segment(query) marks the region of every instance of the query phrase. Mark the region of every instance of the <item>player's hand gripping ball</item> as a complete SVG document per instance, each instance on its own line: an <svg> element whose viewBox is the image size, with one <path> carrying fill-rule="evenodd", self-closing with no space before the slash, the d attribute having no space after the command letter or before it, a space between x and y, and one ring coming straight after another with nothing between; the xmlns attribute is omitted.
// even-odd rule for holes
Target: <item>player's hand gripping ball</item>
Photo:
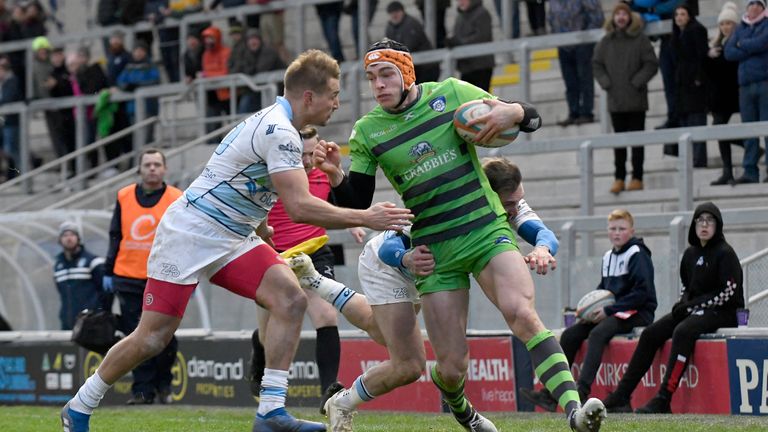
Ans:
<svg viewBox="0 0 768 432"><path fill-rule="evenodd" d="M472 120L487 114L491 111L491 107L480 100L473 100L463 104L455 111L453 120L456 132L462 139L471 144L482 147L491 148L496 148L505 146L512 142L517 138L519 131L519 127L517 126L504 130L494 139L487 143L476 143L475 138L485 125L481 122L468 127L468 123Z"/></svg>

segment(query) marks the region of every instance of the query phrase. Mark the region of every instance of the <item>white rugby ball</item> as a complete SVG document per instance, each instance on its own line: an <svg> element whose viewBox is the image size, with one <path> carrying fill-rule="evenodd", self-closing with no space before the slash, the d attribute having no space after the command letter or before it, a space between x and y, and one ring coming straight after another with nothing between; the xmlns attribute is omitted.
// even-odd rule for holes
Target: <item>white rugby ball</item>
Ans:
<svg viewBox="0 0 768 432"><path fill-rule="evenodd" d="M475 136L482 130L485 124L479 123L469 127L467 123L476 118L484 115L491 111L491 107L480 100L473 100L463 104L454 112L454 124L457 134L464 140L469 143L480 147L495 148L502 147L509 144L516 139L519 133L519 127L517 126L502 131L495 139L488 143L475 143Z"/></svg>
<svg viewBox="0 0 768 432"><path fill-rule="evenodd" d="M614 304L615 302L615 297L611 291L603 289L598 289L589 292L582 297L577 304L576 313L577 317L583 320L592 322L590 318L595 311Z"/></svg>

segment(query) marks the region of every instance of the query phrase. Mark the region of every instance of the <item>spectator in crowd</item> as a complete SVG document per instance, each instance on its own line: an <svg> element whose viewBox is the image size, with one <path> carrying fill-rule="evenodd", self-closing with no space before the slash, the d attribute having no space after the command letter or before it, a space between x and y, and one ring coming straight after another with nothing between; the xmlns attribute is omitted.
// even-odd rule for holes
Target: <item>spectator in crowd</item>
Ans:
<svg viewBox="0 0 768 432"><path fill-rule="evenodd" d="M265 45L261 37L259 30L250 28L247 32L246 51L242 56L241 61L237 62L235 68L229 73L241 73L252 76L260 72L279 70L284 69L286 65L275 50L270 47ZM253 113L261 109L261 93L245 88L240 96L238 107L238 113Z"/></svg>
<svg viewBox="0 0 768 432"><path fill-rule="evenodd" d="M248 27L259 28L264 43L273 48L279 55L283 62L287 64L293 60L285 45L285 17L284 10L275 10L271 12L266 12L256 16L258 18L258 25L253 26L248 21ZM265 5L273 0L247 0L247 4L260 4Z"/></svg>
<svg viewBox="0 0 768 432"><path fill-rule="evenodd" d="M13 8L7 36L2 39L9 41L16 40L32 39L39 36L45 36L47 32L45 25L45 14L43 8L37 0L24 3L17 2ZM16 51L8 53L13 72L19 81L21 97L33 96L31 95L26 95L26 59L24 51Z"/></svg>
<svg viewBox="0 0 768 432"><path fill-rule="evenodd" d="M32 44L33 56L32 70L33 82L33 93L30 99L40 99L49 97L49 89L44 85L53 70L53 67L50 60L51 45L48 39L42 35L33 40Z"/></svg>
<svg viewBox="0 0 768 432"><path fill-rule="evenodd" d="M230 53L227 63L229 73L236 73L235 71L243 68L239 65L242 62L247 50L246 43L243 33L243 27L239 22L235 21L235 23L231 24L229 29L230 43L231 46Z"/></svg>
<svg viewBox="0 0 768 432"><path fill-rule="evenodd" d="M32 47L34 54L32 66L33 85L31 99L42 99L51 97L51 87L49 87L49 82L54 70L54 66L51 60L51 46L49 40L43 36L39 36L32 41ZM45 110L45 120L52 146L57 155L62 156L67 153L66 147L65 137L62 133L62 122L61 111L57 109Z"/></svg>
<svg viewBox="0 0 768 432"><path fill-rule="evenodd" d="M742 122L768 121L768 19L766 19L766 2L762 0L748 0L746 11L735 31L733 36L729 38L725 46L725 58L730 61L738 61L739 103ZM752 138L744 141L745 149L743 161L744 175L735 180L737 184L755 183L759 181L758 163L760 146L758 138ZM763 181L768 181L768 177Z"/></svg>
<svg viewBox="0 0 768 432"><path fill-rule="evenodd" d="M516 38L520 38L520 12L519 1L512 1L507 3L510 5L511 13L510 20L511 18L511 33L508 35L504 35L505 37ZM494 0L495 9L499 18L500 26L504 19L503 15L502 0ZM530 16L529 21L530 23Z"/></svg>
<svg viewBox="0 0 768 432"><path fill-rule="evenodd" d="M564 80L566 89L566 97L569 113L567 118L557 123L562 127L594 122L594 90L593 77L591 61L595 44L589 43L558 48L558 55L562 76ZM553 33L559 33L588 30L599 28L604 24L604 16L599 0L550 0L550 7L549 18L550 28Z"/></svg>
<svg viewBox="0 0 768 432"><path fill-rule="evenodd" d="M474 44L492 41L492 25L490 13L483 5L481 0L457 0L457 6L458 14L454 23L453 35L445 40L446 46L451 48L457 46ZM495 61L494 55L490 54L477 57L458 59L457 68L461 75L459 78L489 92Z"/></svg>
<svg viewBox="0 0 768 432"><path fill-rule="evenodd" d="M160 83L160 73L158 68L154 65L149 56L149 48L144 41L137 40L133 49L131 61L127 64L117 79L117 85L122 91L132 92L138 88L148 86L156 85ZM147 117L157 115L159 110L158 106L158 102L156 98L148 98L145 102L145 111ZM132 100L126 103L126 113L131 124L135 122L135 102ZM153 141L151 137L147 141L149 142Z"/></svg>
<svg viewBox="0 0 768 432"><path fill-rule="evenodd" d="M104 258L96 256L85 249L77 224L70 222L63 222L59 228L59 236L58 241L63 250L57 255L53 268L53 275L61 300L59 315L62 330L71 330L79 312L85 309L95 310L99 309L110 310L113 299L112 295L102 291L102 281L104 273Z"/></svg>
<svg viewBox="0 0 768 432"><path fill-rule="evenodd" d="M445 40L446 42L447 33L445 19L446 13L451 4L451 0L435 0L435 16L433 17L435 24L435 39L434 43L437 48L442 48L446 47ZM415 3L420 11L423 23L427 21L426 17L425 0L416 0ZM428 35L430 38L432 35Z"/></svg>
<svg viewBox="0 0 768 432"><path fill-rule="evenodd" d="M140 182L125 187L119 191L110 226L110 237L109 250L106 258L103 285L104 291L116 294L120 303L121 315L118 328L126 335L134 331L141 315L143 294L147 279L147 261L157 225L167 208L183 193L178 189L165 183L166 161L163 153L154 149L147 149L141 152L139 170ZM128 404L151 404L157 399L161 403L170 403L171 368L176 357L177 343L175 336L161 353L138 366L133 372L132 396Z"/></svg>
<svg viewBox="0 0 768 432"><path fill-rule="evenodd" d="M185 82L188 83L192 82L202 71L202 64L203 46L200 35L192 33L187 35L186 42L186 46L184 58L184 62Z"/></svg>
<svg viewBox="0 0 768 432"><path fill-rule="evenodd" d="M544 0L525 0L527 14L532 35L542 35L546 34L546 12Z"/></svg>
<svg viewBox="0 0 768 432"><path fill-rule="evenodd" d="M227 63L230 57L230 48L222 44L221 36L221 32L218 27L212 26L205 29L202 33L204 44L204 50L202 58L202 76L206 78L228 75L229 72ZM209 90L207 96L206 117L214 117L229 114L229 101L230 95L227 87L214 90ZM207 123L207 131L210 132L218 128L217 123Z"/></svg>
<svg viewBox="0 0 768 432"><path fill-rule="evenodd" d="M17 168L21 166L21 157L19 135L19 114L6 114L1 117L2 119L2 149L9 161L7 163L13 168ZM0 60L0 106L24 100L21 91L21 83L14 73L8 57L2 57ZM8 170L11 179L19 172L15 169Z"/></svg>
<svg viewBox="0 0 768 432"><path fill-rule="evenodd" d="M385 32L387 38L398 41L408 47L411 52L428 51L433 49L433 45L429 40L424 31L422 24L415 18L405 12L403 4L399 1L395 0L388 4L386 10L389 15L389 20ZM430 63L428 64L418 64L414 67L416 75L416 83L438 81L440 74L440 63Z"/></svg>
<svg viewBox="0 0 768 432"><path fill-rule="evenodd" d="M358 0L346 0L343 11L351 16L353 37L355 45L355 53L356 55L360 52L359 39L359 29L360 25L359 20L359 9ZM366 0L368 3L368 13L366 29L370 27L370 24L373 19L378 4L378 0Z"/></svg>
<svg viewBox="0 0 768 432"><path fill-rule="evenodd" d="M57 115L50 117L54 122L48 124L49 131L57 156L61 157L75 150L76 145L75 134L75 123L73 115L73 110L70 108L62 108L56 111ZM73 95L70 74L65 64L65 57L63 48L53 48L50 57L52 68L51 74L46 81L45 85L49 92L50 97L68 97ZM70 162L69 168L71 173L74 166L74 162ZM48 121L48 116L46 113L46 118Z"/></svg>
<svg viewBox="0 0 768 432"><path fill-rule="evenodd" d="M689 246L684 253L680 263L681 297L674 305L671 312L644 329L628 366L615 391L606 398L605 405L609 412L631 412L630 398L633 391L652 364L655 355L668 339L672 338L671 349L665 373L656 396L644 406L636 409L635 413L671 413L671 400L694 351L696 341L701 334L711 332L723 327L737 327L736 309L744 307L744 295L742 283L742 271L738 257L730 245L725 241L721 212L715 204L707 202L696 206L688 233Z"/></svg>
<svg viewBox="0 0 768 432"><path fill-rule="evenodd" d="M160 41L160 51L163 64L170 82L177 82L179 79L179 65L180 51L179 28L174 26L167 27L159 27L158 34ZM161 24L163 19L169 17L180 19L187 15L203 11L203 0L168 0L167 7L162 6L158 10L159 14L154 15L150 21L156 24ZM209 23L203 22L189 25L187 29L188 34L200 34L202 30L208 27Z"/></svg>
<svg viewBox="0 0 768 432"><path fill-rule="evenodd" d="M643 31L643 22L639 14L632 12L626 3L620 2L614 8L611 17L606 20L605 27L606 34L596 46L592 62L593 74L597 82L608 93L608 108L615 132L640 131L645 130L645 116L648 109L648 83L658 70L658 61L650 41ZM617 194L625 189L627 148L614 148L615 179L610 189L611 193ZM643 180L644 146L632 146L632 177L627 190L643 190Z"/></svg>
<svg viewBox="0 0 768 432"><path fill-rule="evenodd" d="M526 7L529 25L531 31L530 35L533 36L546 34L546 12L544 0L525 0ZM516 38L520 37L520 17L519 4L522 1L510 1L512 15L511 16L512 23L510 38ZM502 0L494 0L495 7L500 20L503 20Z"/></svg>
<svg viewBox="0 0 768 432"><path fill-rule="evenodd" d="M680 127L707 125L707 89L709 85L704 64L707 57L708 45L708 37L706 28L697 21L687 4L682 4L675 9L672 37L672 45L678 63L675 72L675 105ZM707 167L707 157L706 142L694 142L693 147L693 167Z"/></svg>
<svg viewBox="0 0 768 432"><path fill-rule="evenodd" d="M4 42L10 40L10 30L12 19L11 11L9 10L8 5L5 0L0 0L0 42Z"/></svg>
<svg viewBox="0 0 768 432"><path fill-rule="evenodd" d="M736 26L740 20L736 4L730 1L725 3L718 17L718 33L710 42L708 56L705 63L706 71L712 85L708 87L709 108L713 118L713 125L727 124L733 114L739 111L738 62L726 60L724 53L724 46L732 35ZM722 173L720 177L709 184L713 185L735 184L732 168L731 144L744 146L743 141L726 139L718 142L719 149L723 165Z"/></svg>
<svg viewBox="0 0 768 432"><path fill-rule="evenodd" d="M599 369L604 348L616 334L629 333L636 327L652 324L657 304L656 292L654 282L654 269L650 251L641 238L635 237L634 220L630 212L623 209L615 209L608 216L608 237L613 247L603 254L601 269L601 279L596 289L610 291L614 295L616 302L610 306L595 310L592 315L580 320L561 334L560 342L569 364L573 366L575 358L583 342L587 340L587 351L582 364L577 383L579 396L582 402L587 400L591 392L591 387ZM531 402L553 413L557 407L557 402L548 390L535 391L521 389L522 395ZM636 14L637 20L642 19Z"/></svg>
<svg viewBox="0 0 768 432"><path fill-rule="evenodd" d="M108 79L99 63L89 64L90 60L90 50L86 47L81 47L67 59L67 66L69 70L71 79L72 91L74 96L88 96L97 94L102 90L109 87ZM87 135L86 139L87 143L91 143L95 141L97 137L96 128L96 121L93 111L93 105L86 106ZM91 160L93 167L95 161Z"/></svg>
<svg viewBox="0 0 768 432"><path fill-rule="evenodd" d="M344 1L338 1L334 2L317 4L315 6L321 25L324 36L329 47L330 54L340 63L344 61L344 57L340 38L339 37L339 26L341 15L344 5Z"/></svg>
<svg viewBox="0 0 768 432"><path fill-rule="evenodd" d="M239 21L235 21L230 24L229 29L229 36L230 40L229 43L231 47L231 58L237 55L242 55L245 53L246 49L244 37L244 27Z"/></svg>
<svg viewBox="0 0 768 432"><path fill-rule="evenodd" d="M340 357L340 343L336 310L313 290L304 290L308 297L308 304L306 312L316 330L316 346L315 355L320 381L321 393L337 380ZM294 223L289 216L282 201L278 200L268 214L269 225L274 228L274 234L271 238L278 252L285 251L306 241L326 234L325 228L304 224ZM309 181L310 193L317 198L334 203L333 196L327 175L312 164L312 154L316 144L320 141L317 129L310 126L300 129L300 135L303 141L302 162ZM251 390L254 396L259 396L260 382L264 372L264 348L257 328L252 335L252 343L253 353L250 372ZM334 253L327 244L309 256L315 269L326 278L335 279L334 266ZM365 235L365 230L361 228L349 228L350 233L354 236L357 242L361 244ZM259 325L263 330L268 314L262 314ZM322 400L320 405L322 414L325 400ZM261 338L265 337L262 330Z"/></svg>
<svg viewBox="0 0 768 432"><path fill-rule="evenodd" d="M667 108L667 120L662 124L655 129L675 128L679 126L676 105L676 73L677 59L672 47L670 35L661 35L660 40L659 60ZM642 1L628 1L634 11L640 13L645 22L652 22L673 19L676 6L683 2L687 4L692 16L698 16L698 0L646 0ZM664 153L675 157L677 154L675 145L665 146Z"/></svg>
<svg viewBox="0 0 768 432"><path fill-rule="evenodd" d="M119 30L115 30L111 35L108 42L107 59L107 76L110 86L116 86L118 78L126 66L131 60L131 54L126 49L124 45L124 40L125 36L123 32ZM143 42L148 46L150 44Z"/></svg>
<svg viewBox="0 0 768 432"><path fill-rule="evenodd" d="M145 5L148 0L99 0L97 6L97 22L103 26L108 26L117 24L130 25L136 24L144 19Z"/></svg>

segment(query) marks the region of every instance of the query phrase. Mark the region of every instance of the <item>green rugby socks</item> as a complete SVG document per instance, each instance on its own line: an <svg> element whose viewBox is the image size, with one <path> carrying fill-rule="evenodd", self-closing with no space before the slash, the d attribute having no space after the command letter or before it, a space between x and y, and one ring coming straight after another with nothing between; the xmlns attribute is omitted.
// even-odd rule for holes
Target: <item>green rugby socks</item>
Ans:
<svg viewBox="0 0 768 432"><path fill-rule="evenodd" d="M441 392L442 396L444 400L459 423L464 424L469 421L473 413L473 409L471 404L466 398L464 392L464 377L456 387L452 388L447 385L440 376L435 364L430 369L431 379Z"/></svg>
<svg viewBox="0 0 768 432"><path fill-rule="evenodd" d="M560 345L550 330L544 330L536 335L525 344L531 356L536 375L546 388L558 402L568 417L574 410L579 408L580 402L575 381L570 370L569 365Z"/></svg>

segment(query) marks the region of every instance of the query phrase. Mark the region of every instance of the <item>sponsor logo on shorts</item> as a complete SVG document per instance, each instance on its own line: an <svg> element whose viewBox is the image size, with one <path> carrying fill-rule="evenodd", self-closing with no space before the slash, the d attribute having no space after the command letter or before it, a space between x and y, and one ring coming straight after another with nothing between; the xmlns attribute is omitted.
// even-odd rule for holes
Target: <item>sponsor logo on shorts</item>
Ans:
<svg viewBox="0 0 768 432"><path fill-rule="evenodd" d="M152 305L154 300L153 297L154 296L150 293L147 293L145 296L145 304L148 306Z"/></svg>
<svg viewBox="0 0 768 432"><path fill-rule="evenodd" d="M494 242L495 245L502 244L512 244L512 243L511 239L507 236L499 236Z"/></svg>
<svg viewBox="0 0 768 432"><path fill-rule="evenodd" d="M404 299L408 297L408 291L406 287L400 287L398 288L394 288L393 290L393 294L395 299Z"/></svg>
<svg viewBox="0 0 768 432"><path fill-rule="evenodd" d="M443 112L445 110L446 106L446 101L445 96L439 96L429 102L429 106L435 111L439 112Z"/></svg>
<svg viewBox="0 0 768 432"><path fill-rule="evenodd" d="M180 276L180 272L177 266L172 264L166 263L162 263L162 269L161 274L173 277L173 278L177 278Z"/></svg>

